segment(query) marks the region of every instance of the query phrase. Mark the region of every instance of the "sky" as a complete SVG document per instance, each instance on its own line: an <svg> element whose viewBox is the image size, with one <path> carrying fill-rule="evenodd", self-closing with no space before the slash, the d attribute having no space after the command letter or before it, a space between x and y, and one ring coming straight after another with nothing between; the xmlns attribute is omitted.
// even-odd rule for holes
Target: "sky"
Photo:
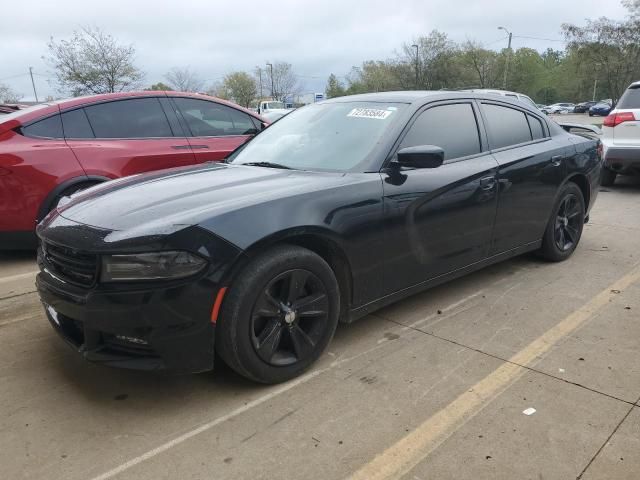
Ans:
<svg viewBox="0 0 640 480"><path fill-rule="evenodd" d="M226 73L239 70L249 71L270 61L285 61L292 64L301 85L301 92L322 92L330 72L342 77L365 60L392 58L403 44L434 29L447 33L456 42L475 40L495 50L506 47L506 34L496 27L504 26L514 34L512 48L529 47L542 51L549 47L561 50L564 45L560 31L562 23L584 24L586 18L608 17L621 20L626 12L618 0L331 0L316 1L274 0L183 0L171 3L160 0L112 0L108 2L90 2L86 0L4 0L0 15L0 81L23 95L23 100L34 100L28 70L32 67L39 97L59 96L52 81L52 70L42 58L47 55L47 43L50 37L57 40L69 38L76 29L86 25L98 27L122 43L135 45L136 65L145 72L144 85L165 81L164 75L173 67L188 67L209 85L220 80Z"/></svg>

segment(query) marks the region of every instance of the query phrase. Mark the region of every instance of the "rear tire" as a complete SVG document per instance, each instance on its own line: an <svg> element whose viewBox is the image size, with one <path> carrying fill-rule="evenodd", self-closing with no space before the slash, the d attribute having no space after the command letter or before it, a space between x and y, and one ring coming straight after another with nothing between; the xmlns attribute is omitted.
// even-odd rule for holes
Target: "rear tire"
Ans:
<svg viewBox="0 0 640 480"><path fill-rule="evenodd" d="M585 215L585 204L582 192L576 184L570 182L562 187L543 237L543 242L540 251L541 256L550 261L558 262L569 258L575 250L579 242L583 230Z"/></svg>
<svg viewBox="0 0 640 480"><path fill-rule="evenodd" d="M617 173L607 168L603 168L602 170L601 177L601 185L604 186L609 187L614 185L616 177L617 177Z"/></svg>
<svg viewBox="0 0 640 480"><path fill-rule="evenodd" d="M291 245L280 245L265 251L244 267L230 287L224 299L220 316L216 326L216 348L221 358L236 372L252 380L269 384L282 382L300 375L320 357L332 338L338 322L340 301L340 293L334 273L331 268L321 257L307 249Z"/></svg>

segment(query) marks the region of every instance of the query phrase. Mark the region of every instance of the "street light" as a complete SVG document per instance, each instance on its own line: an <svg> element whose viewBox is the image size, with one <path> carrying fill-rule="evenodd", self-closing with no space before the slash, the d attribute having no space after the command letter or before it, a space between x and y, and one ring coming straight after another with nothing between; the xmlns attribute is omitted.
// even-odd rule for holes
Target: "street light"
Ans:
<svg viewBox="0 0 640 480"><path fill-rule="evenodd" d="M418 89L419 59L419 47L417 44L413 44L412 47L415 48L416 52L416 59L415 78L415 84L416 90Z"/></svg>
<svg viewBox="0 0 640 480"><path fill-rule="evenodd" d="M498 30L504 30L508 35L508 49L507 56L505 64L504 76L503 81L503 89L506 90L507 84L507 79L509 63L511 53L512 33L505 28L505 27L500 26L499 25Z"/></svg>
<svg viewBox="0 0 640 480"><path fill-rule="evenodd" d="M267 62L266 64L270 69L271 87L271 96L275 101L274 92L274 85L273 70L273 66L272 64Z"/></svg>

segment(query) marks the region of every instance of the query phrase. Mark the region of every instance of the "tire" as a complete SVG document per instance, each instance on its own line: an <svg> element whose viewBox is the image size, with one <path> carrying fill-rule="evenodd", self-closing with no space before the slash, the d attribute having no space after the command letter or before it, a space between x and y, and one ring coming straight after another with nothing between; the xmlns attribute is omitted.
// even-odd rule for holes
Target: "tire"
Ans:
<svg viewBox="0 0 640 480"><path fill-rule="evenodd" d="M585 204L582 192L576 184L570 182L562 187L543 237L543 242L540 251L541 256L547 260L557 262L565 260L573 254L580 240L583 229L585 217Z"/></svg>
<svg viewBox="0 0 640 480"><path fill-rule="evenodd" d="M615 180L617 176L617 173L607 168L603 167L601 175L601 180L600 184L603 186L609 187L614 185Z"/></svg>
<svg viewBox="0 0 640 480"><path fill-rule="evenodd" d="M291 245L280 245L265 251L245 266L232 283L223 301L221 313L216 326L216 350L225 363L242 376L266 384L280 383L300 375L320 357L332 338L338 322L340 307L340 292L334 273L331 268L321 257L307 249Z"/></svg>

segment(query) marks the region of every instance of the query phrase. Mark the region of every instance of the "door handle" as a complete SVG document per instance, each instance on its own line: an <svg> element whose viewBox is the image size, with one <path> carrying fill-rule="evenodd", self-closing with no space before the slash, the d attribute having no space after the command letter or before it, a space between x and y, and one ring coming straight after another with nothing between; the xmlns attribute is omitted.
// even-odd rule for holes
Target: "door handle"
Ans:
<svg viewBox="0 0 640 480"><path fill-rule="evenodd" d="M174 145L170 147L177 150L185 150L190 148L190 145Z"/></svg>
<svg viewBox="0 0 640 480"><path fill-rule="evenodd" d="M496 178L493 176L489 177L484 177L480 179L480 187L484 190L490 190L494 188L496 184Z"/></svg>
<svg viewBox="0 0 640 480"><path fill-rule="evenodd" d="M207 145L191 145L191 148L194 149L209 149L209 146Z"/></svg>
<svg viewBox="0 0 640 480"><path fill-rule="evenodd" d="M554 155L556 156L552 156L550 162L553 166L560 166L562 161L565 158L561 155Z"/></svg>

